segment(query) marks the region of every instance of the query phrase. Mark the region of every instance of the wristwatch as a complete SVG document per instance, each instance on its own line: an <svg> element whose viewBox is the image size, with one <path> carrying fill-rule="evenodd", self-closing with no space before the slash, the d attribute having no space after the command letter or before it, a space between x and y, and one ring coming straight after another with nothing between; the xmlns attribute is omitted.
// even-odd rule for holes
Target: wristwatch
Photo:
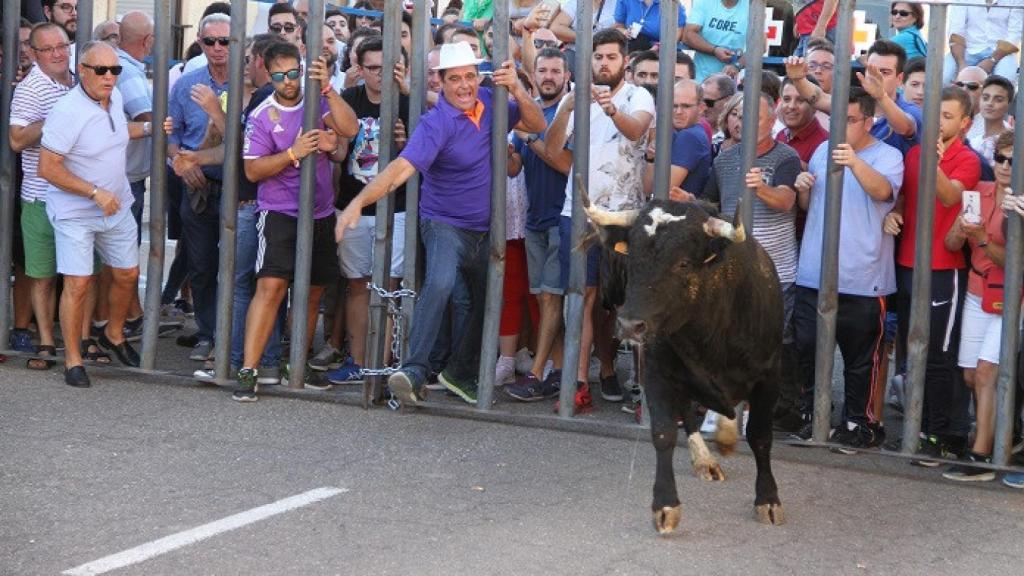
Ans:
<svg viewBox="0 0 1024 576"><path fill-rule="evenodd" d="M528 145L532 144L532 143L537 141L541 138L536 134L530 134L526 137L525 142L525 144Z"/></svg>

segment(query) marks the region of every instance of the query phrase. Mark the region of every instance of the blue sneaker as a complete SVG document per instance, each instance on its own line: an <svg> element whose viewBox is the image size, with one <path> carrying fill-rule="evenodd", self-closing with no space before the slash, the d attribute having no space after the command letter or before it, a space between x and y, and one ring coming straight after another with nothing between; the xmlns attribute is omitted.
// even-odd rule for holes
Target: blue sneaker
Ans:
<svg viewBox="0 0 1024 576"><path fill-rule="evenodd" d="M525 402L532 402L542 400L545 398L543 391L546 382L540 381L532 372L529 372L517 378L514 384L506 385L503 389L506 394L514 399Z"/></svg>
<svg viewBox="0 0 1024 576"><path fill-rule="evenodd" d="M36 349L32 342L31 333L26 329L12 329L9 334L9 345L11 350L26 353L34 354Z"/></svg>
<svg viewBox="0 0 1024 576"><path fill-rule="evenodd" d="M1008 487L1020 489L1024 489L1024 474L1020 473L1016 473L1014 474L1009 474L1005 475L1002 481Z"/></svg>
<svg viewBox="0 0 1024 576"><path fill-rule="evenodd" d="M331 383L336 384L348 383L360 381L363 379L361 366L357 365L349 356L340 367L327 372L327 378Z"/></svg>

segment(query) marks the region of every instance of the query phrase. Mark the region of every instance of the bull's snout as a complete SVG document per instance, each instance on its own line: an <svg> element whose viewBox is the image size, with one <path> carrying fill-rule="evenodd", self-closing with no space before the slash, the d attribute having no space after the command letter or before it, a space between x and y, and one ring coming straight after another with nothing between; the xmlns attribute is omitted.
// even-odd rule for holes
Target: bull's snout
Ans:
<svg viewBox="0 0 1024 576"><path fill-rule="evenodd" d="M619 317L618 323L619 340L630 340L636 342L642 342L647 329L647 325L645 321Z"/></svg>

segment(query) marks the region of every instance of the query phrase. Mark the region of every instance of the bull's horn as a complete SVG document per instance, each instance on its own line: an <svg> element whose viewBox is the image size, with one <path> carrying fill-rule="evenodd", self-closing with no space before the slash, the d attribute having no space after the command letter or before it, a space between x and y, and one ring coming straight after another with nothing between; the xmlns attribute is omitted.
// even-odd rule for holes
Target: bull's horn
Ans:
<svg viewBox="0 0 1024 576"><path fill-rule="evenodd" d="M746 240L745 230L742 224L734 227L733 225L720 219L711 217L707 219L703 225L704 230L706 234L712 237L719 237L727 239L734 243L742 243Z"/></svg>
<svg viewBox="0 0 1024 576"><path fill-rule="evenodd" d="M633 223L639 215L639 210L608 211L592 206L581 175L577 173L575 177L576 183L576 188L579 192L584 211L593 223L598 226L611 226L631 227Z"/></svg>

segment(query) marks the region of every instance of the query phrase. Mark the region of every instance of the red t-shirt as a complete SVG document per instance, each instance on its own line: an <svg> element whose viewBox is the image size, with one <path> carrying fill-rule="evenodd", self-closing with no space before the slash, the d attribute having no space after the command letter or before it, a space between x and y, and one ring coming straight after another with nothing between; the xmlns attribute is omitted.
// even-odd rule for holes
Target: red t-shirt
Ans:
<svg viewBox="0 0 1024 576"><path fill-rule="evenodd" d="M786 144L795 149L804 165L805 169L813 155L821 143L828 140L829 132L820 123L815 116L808 126L796 133L792 133L789 128L784 129L777 134L776 140Z"/></svg>
<svg viewBox="0 0 1024 576"><path fill-rule="evenodd" d="M813 0L810 4L798 9L795 18L795 29L798 36L806 35L811 33L816 25L823 10L824 0ZM826 26L826 30L833 30L837 25L838 8L833 14ZM801 4L798 1L797 5Z"/></svg>
<svg viewBox="0 0 1024 576"><path fill-rule="evenodd" d="M918 201L919 173L921 146L916 144L906 155L904 177L900 193L905 199L903 214L904 223L897 252L897 264L909 268L913 268L915 260L916 215ZM966 265L963 252L946 250L944 240L946 235L961 211L960 201L949 207L943 206L936 197L932 245L932 270L963 269ZM965 190L975 190L980 177L980 162L977 155L956 138L944 154L938 166L950 180L957 180L963 185Z"/></svg>

